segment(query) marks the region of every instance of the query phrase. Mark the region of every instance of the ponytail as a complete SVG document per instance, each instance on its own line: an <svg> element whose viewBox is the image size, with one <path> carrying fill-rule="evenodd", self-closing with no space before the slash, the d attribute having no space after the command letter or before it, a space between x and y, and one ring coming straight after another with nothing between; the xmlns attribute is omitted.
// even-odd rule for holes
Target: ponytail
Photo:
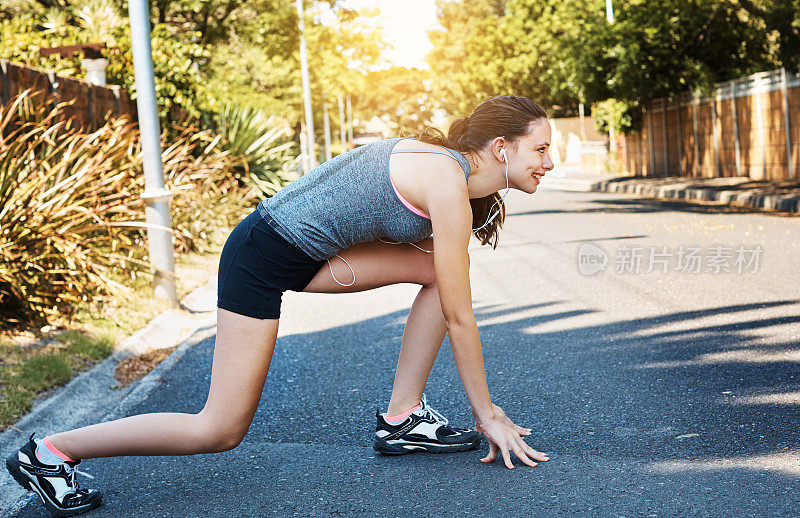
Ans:
<svg viewBox="0 0 800 518"><path fill-rule="evenodd" d="M471 152L476 154L487 146L498 135L511 142L528 133L533 123L547 117L545 110L528 98L509 95L491 97L479 105L469 117L456 119L450 125L447 137L436 128L426 127L415 139L424 142L454 149L462 153ZM505 221L506 207L497 191L485 197L469 200L472 210L472 228L483 228L472 232L482 245L489 244L495 249L499 240L499 231ZM494 205L499 213L488 225L484 226Z"/></svg>

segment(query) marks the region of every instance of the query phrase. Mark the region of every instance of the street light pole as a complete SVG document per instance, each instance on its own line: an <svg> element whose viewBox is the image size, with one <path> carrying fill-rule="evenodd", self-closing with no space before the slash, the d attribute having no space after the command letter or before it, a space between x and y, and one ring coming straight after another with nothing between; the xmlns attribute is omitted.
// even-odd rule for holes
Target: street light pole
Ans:
<svg viewBox="0 0 800 518"><path fill-rule="evenodd" d="M615 153L617 148L616 143L616 132L614 115L613 113L609 121L609 147L611 153ZM607 20L609 24L614 24L614 14L613 9L612 0L606 0L606 8ZM666 110L664 115L666 118Z"/></svg>
<svg viewBox="0 0 800 518"><path fill-rule="evenodd" d="M348 137L349 141L353 142L353 120L352 109L351 96L348 92L346 100L347 118Z"/></svg>
<svg viewBox="0 0 800 518"><path fill-rule="evenodd" d="M343 98L340 93L338 96L339 120L340 138L342 150L341 152L343 153L347 151L346 140L346 124L344 112L344 102Z"/></svg>
<svg viewBox="0 0 800 518"><path fill-rule="evenodd" d="M325 160L327 161L332 158L331 145L331 137L329 115L327 100L325 100L323 106L323 113L324 135L324 146Z"/></svg>
<svg viewBox="0 0 800 518"><path fill-rule="evenodd" d="M141 197L145 203L148 249L150 263L154 270L154 296L159 299L165 299L177 306L177 299L174 266L174 253L169 204L171 193L164 188L163 165L161 160L160 127L157 110L150 33L149 9L147 0L129 0L129 13L131 32L131 41L136 85L138 122L142 147L145 182L145 190Z"/></svg>
<svg viewBox="0 0 800 518"><path fill-rule="evenodd" d="M606 8L607 20L609 24L613 24L614 22L614 14L613 9L612 0L606 0Z"/></svg>
<svg viewBox="0 0 800 518"><path fill-rule="evenodd" d="M316 165L315 146L314 127L309 84L309 74L308 69L306 44L304 34L304 12L302 0L297 0L296 3L299 21L300 50L301 72L304 101L306 136L307 157L308 169L313 169Z"/></svg>

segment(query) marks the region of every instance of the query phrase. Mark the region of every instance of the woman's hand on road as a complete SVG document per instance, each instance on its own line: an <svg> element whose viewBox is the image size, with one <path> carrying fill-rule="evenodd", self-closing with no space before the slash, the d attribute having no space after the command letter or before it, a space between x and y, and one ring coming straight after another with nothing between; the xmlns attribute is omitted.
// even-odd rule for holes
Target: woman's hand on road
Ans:
<svg viewBox="0 0 800 518"><path fill-rule="evenodd" d="M514 468L510 455L511 450L523 462L530 466L536 466L538 461L542 462L550 460L545 454L537 451L526 444L522 438L520 430L524 432L528 430L515 425L505 414L500 407L494 406L495 417L484 423L476 425L476 429L484 435L489 443L490 450L487 456L480 460L485 463L492 463L497 457L498 453L502 453L505 465L510 469Z"/></svg>

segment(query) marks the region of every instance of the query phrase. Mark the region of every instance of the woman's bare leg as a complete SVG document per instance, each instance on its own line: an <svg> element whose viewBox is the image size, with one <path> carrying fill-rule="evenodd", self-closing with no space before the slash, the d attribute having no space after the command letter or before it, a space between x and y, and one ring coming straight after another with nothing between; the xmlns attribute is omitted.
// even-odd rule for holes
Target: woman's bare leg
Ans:
<svg viewBox="0 0 800 518"><path fill-rule="evenodd" d="M158 413L144 414L89 426L49 436L53 445L74 460L101 457L135 455L179 455L225 451L236 447L242 440L249 427L259 402L276 342L279 321L275 319L256 319L218 308L217 332L214 351L210 389L205 407L197 414L171 413Z"/></svg>
<svg viewBox="0 0 800 518"><path fill-rule="evenodd" d="M404 330L392 394L388 410L389 415L399 414L418 404L446 332L445 320L441 308L433 263L433 255L421 251L407 244L394 245L376 241L355 245L339 253L347 261L356 273L355 284L346 287L336 284L326 263L303 291L322 293L343 293L363 291L396 283L416 283L422 286L411 308ZM347 285L353 280L352 274L346 264L337 257L333 257L330 262L337 280ZM433 239L429 238L417 244L424 249L433 251Z"/></svg>
<svg viewBox="0 0 800 518"><path fill-rule="evenodd" d="M403 413L419 403L437 355L446 333L446 325L439 298L438 287L435 283L421 288L413 303L405 325L392 393L387 412L390 417Z"/></svg>

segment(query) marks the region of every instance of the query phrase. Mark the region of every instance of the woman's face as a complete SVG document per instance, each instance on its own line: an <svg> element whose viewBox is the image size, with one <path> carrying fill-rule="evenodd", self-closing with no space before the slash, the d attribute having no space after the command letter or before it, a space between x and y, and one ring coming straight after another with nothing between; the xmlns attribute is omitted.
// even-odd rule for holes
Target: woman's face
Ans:
<svg viewBox="0 0 800 518"><path fill-rule="evenodd" d="M554 166L549 154L549 149L551 138L551 130L549 122L545 119L540 119L533 124L531 130L528 134L521 137L516 141L516 146L508 146L507 155L509 162L508 180L509 186L530 194L535 192L542 176L548 171L552 170Z"/></svg>

